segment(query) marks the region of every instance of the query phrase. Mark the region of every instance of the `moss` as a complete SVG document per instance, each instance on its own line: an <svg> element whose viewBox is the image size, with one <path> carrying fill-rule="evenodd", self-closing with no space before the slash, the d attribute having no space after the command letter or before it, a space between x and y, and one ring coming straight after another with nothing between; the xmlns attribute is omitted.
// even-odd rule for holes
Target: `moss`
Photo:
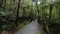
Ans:
<svg viewBox="0 0 60 34"><path fill-rule="evenodd" d="M38 34L41 34L41 32L39 28L38 30Z"/></svg>

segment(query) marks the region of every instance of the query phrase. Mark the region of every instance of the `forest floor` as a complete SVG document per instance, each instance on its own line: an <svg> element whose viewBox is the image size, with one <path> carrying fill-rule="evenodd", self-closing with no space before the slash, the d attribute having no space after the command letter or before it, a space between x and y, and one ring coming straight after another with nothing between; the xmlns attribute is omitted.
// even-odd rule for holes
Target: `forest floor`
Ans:
<svg viewBox="0 0 60 34"><path fill-rule="evenodd" d="M37 20L36 20L34 21L33 21L29 24L24 27L15 33L16 34L38 34L39 27L39 23L38 25Z"/></svg>

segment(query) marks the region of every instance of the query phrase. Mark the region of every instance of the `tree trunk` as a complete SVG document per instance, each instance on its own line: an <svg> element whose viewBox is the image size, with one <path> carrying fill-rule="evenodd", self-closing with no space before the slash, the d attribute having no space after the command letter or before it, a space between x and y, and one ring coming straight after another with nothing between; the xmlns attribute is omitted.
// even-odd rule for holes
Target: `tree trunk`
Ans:
<svg viewBox="0 0 60 34"><path fill-rule="evenodd" d="M6 0L4 0L4 10L5 12L6 4Z"/></svg>
<svg viewBox="0 0 60 34"><path fill-rule="evenodd" d="M49 19L49 23L50 23L52 12L52 7L53 9L52 4L50 4L50 8Z"/></svg>
<svg viewBox="0 0 60 34"><path fill-rule="evenodd" d="M18 4L16 10L17 8L16 13L16 22L15 23L17 28L19 16L19 12L20 4L20 0L18 0Z"/></svg>
<svg viewBox="0 0 60 34"><path fill-rule="evenodd" d="M48 20L50 24L51 20L52 10L53 7L51 3L50 6L50 11L49 16L49 20ZM50 33L49 32L49 34L50 34Z"/></svg>

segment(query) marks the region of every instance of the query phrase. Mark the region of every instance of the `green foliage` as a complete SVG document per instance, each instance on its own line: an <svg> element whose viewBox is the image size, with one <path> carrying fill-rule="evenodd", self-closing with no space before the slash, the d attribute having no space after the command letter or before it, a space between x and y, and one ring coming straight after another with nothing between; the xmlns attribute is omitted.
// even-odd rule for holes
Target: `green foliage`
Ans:
<svg viewBox="0 0 60 34"><path fill-rule="evenodd" d="M32 0L26 0L26 1L22 0L20 1L20 6L19 6L19 14L18 15L19 15L19 18L21 18L21 17L27 17L28 19L32 19L32 18L35 19L36 17L40 16L41 19L43 17L44 19L47 20L47 22L49 23L48 21L49 21L48 19L49 19L49 13L50 13L50 3L47 3L46 0L44 0L44 1L40 0L41 1L41 4L38 5L36 5L36 3L34 5L32 5L33 2L32 2ZM0 0L0 19L2 20L0 22L2 23L0 24L2 30L4 30L7 29L8 30L14 27L16 27L12 25L17 25L15 24L15 20L16 20L16 14L17 12L16 11L17 11L17 8L18 6L17 5L18 5L18 0L16 0L14 1L14 0L5 0L5 1L2 0ZM52 9L52 13L51 13L52 15L51 15L51 20L50 20L50 23L57 23L57 24L60 24L59 22L60 22L60 2L59 1L56 1L55 3L53 3L53 7L52 7L53 9ZM38 9L37 9L37 6L38 6ZM39 14L38 14L38 11L39 11ZM21 23L19 22L19 24ZM23 22L22 24L24 24ZM37 11L37 10L39 10ZM6 1L6 2L5 2ZM58 10L59 9L59 10ZM1 25L2 24L2 25Z"/></svg>
<svg viewBox="0 0 60 34"><path fill-rule="evenodd" d="M14 29L15 27L14 25L17 25L15 24L15 20L16 20L16 11L18 6L17 6L18 2L15 0L15 2L13 0L6 0L3 2L0 3L3 4L3 8L0 9L0 18L1 20L0 20L1 24L0 24L0 30L4 31L3 30L11 30L11 29ZM31 2L28 3L28 1L26 2L26 4L23 3L20 3L20 8L19 8L19 18L23 17L24 16L27 17L28 20L29 20L29 18L32 19L34 16L37 16L35 15L36 13L34 13L35 11L31 11L32 9L30 9L35 7L31 7L31 4L30 4ZM25 21L26 23L23 22L22 24L27 24L27 22ZM18 26L20 25L20 21ZM2 1L2 0L0 0L0 1ZM30 16L32 17L30 18ZM23 27L22 25L21 27ZM2 7L2 5L1 6ZM33 12L31 13L31 12ZM35 9L34 10L35 10ZM31 15L32 15L32 16ZM33 17L32 16L33 16Z"/></svg>

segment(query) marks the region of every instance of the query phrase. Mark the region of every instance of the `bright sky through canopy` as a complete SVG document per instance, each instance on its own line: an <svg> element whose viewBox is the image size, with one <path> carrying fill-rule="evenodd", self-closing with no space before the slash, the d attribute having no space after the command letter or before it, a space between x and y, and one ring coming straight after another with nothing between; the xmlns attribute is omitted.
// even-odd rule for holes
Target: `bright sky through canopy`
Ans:
<svg viewBox="0 0 60 34"><path fill-rule="evenodd" d="M40 2L37 3L40 4Z"/></svg>

